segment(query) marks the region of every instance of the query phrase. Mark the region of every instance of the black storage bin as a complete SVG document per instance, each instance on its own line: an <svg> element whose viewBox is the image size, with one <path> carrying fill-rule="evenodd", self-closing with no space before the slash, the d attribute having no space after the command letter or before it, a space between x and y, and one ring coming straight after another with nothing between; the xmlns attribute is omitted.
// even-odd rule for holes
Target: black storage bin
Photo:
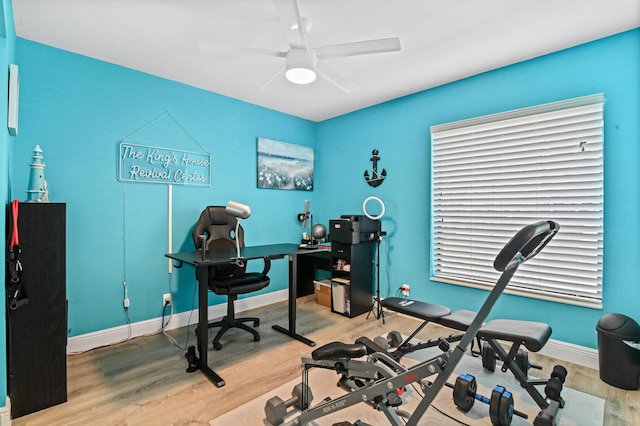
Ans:
<svg viewBox="0 0 640 426"><path fill-rule="evenodd" d="M640 389L640 350L638 346L632 347L624 341L640 343L640 325L630 317L622 314L610 313L600 318L596 328L598 336L599 362L599 371L601 380L613 386L623 389L636 390Z"/></svg>

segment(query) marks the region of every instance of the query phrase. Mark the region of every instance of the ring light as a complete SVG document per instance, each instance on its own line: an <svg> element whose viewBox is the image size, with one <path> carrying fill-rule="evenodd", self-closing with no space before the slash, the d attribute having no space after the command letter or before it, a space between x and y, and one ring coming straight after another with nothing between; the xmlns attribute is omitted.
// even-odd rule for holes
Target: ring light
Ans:
<svg viewBox="0 0 640 426"><path fill-rule="evenodd" d="M379 198L375 196L370 196L365 199L363 203L363 211L365 215L365 216L372 220L378 220L382 218L384 216L385 212L385 205L383 201ZM377 201L379 204L381 208L381 212L377 215L375 216L370 214L367 210L367 205L369 201Z"/></svg>

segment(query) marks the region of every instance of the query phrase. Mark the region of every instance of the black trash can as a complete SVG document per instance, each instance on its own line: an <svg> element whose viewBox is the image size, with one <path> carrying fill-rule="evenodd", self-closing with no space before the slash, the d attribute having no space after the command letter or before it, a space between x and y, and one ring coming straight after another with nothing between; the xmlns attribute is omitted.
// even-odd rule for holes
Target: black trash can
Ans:
<svg viewBox="0 0 640 426"><path fill-rule="evenodd" d="M622 389L633 390L640 390L640 350L638 345L634 346L624 342L640 342L640 325L633 319L623 314L609 313L600 318L596 328L598 336L599 364L600 379L611 385Z"/></svg>

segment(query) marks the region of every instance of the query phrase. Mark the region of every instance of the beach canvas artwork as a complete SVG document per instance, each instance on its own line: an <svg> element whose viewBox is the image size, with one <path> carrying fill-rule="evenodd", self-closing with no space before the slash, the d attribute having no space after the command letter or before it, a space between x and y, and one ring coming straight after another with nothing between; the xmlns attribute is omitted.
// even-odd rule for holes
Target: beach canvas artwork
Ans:
<svg viewBox="0 0 640 426"><path fill-rule="evenodd" d="M292 190L312 191L314 183L314 150L310 147L294 144L263 138L258 138L257 147L257 187L262 188Z"/></svg>

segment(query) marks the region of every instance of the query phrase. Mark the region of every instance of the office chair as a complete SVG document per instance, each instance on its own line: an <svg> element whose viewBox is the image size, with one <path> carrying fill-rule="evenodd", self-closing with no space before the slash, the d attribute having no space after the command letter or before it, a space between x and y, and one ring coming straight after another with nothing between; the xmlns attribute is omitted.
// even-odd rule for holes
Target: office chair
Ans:
<svg viewBox="0 0 640 426"><path fill-rule="evenodd" d="M238 299L238 295L257 291L269 285L270 279L267 275L271 265L269 258L265 258L263 272L246 272L246 266L245 261L221 265L209 266L208 289L218 295L227 295L227 314L221 320L209 323L208 328L221 327L213 341L213 345L216 350L221 350L220 338L230 328L240 328L247 331L253 335L256 342L260 340L260 333L244 323L252 321L254 327L259 326L259 318L253 317L235 318L234 302ZM193 240L198 250L202 250L200 236L205 234L207 251L235 253L237 240L240 247L244 247L244 229L239 225L236 236L236 218L225 211L225 206L209 206L202 213L192 232Z"/></svg>

